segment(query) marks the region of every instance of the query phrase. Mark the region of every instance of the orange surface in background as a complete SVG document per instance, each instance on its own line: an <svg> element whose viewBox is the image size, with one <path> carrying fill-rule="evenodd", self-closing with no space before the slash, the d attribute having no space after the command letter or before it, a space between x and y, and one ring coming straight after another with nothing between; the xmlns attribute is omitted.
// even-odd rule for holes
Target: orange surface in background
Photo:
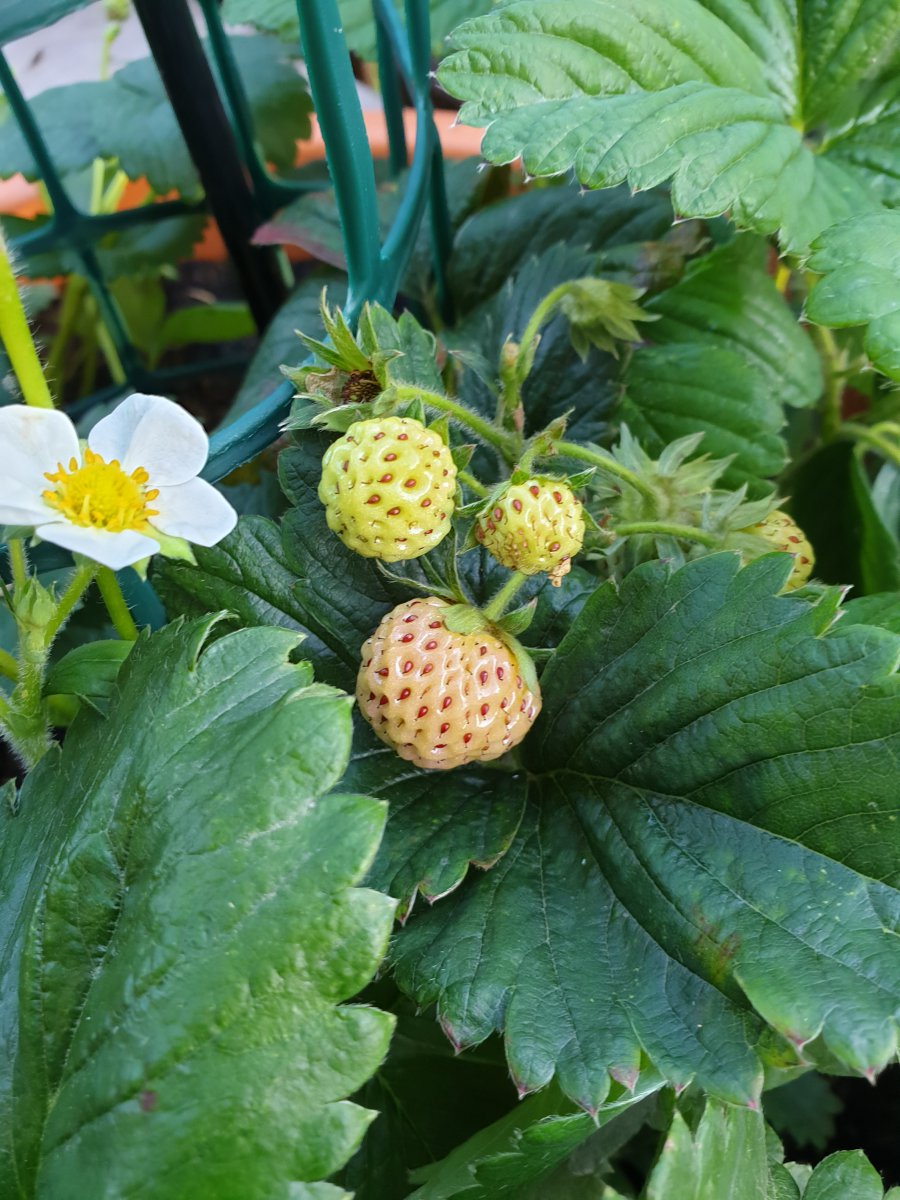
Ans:
<svg viewBox="0 0 900 1200"><path fill-rule="evenodd" d="M439 109L434 115L444 154L449 160L479 155L482 133L480 129L454 125L456 113ZM19 175L0 182L0 214L32 218L46 211L39 189ZM215 222L210 218L200 241L194 248L192 258L200 261L217 262L226 259L226 251ZM372 156L376 158L387 158L388 142L384 116L381 111L374 110L363 113ZM324 144L317 121L314 116L311 137L297 143L296 166L322 160L325 155ZM129 182L123 194L119 209L135 208L146 199L149 189L143 180ZM416 115L413 109L405 109L403 118L410 152L415 139ZM287 248L290 259L298 260L312 257L299 247L292 246Z"/></svg>

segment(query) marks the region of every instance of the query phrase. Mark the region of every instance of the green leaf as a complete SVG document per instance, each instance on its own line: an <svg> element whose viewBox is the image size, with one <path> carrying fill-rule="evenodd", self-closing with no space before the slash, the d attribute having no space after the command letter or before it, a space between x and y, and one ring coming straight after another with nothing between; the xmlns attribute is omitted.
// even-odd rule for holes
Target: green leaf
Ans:
<svg viewBox="0 0 900 1200"><path fill-rule="evenodd" d="M791 511L813 545L816 559L815 575L826 582L852 584L861 594L900 589L900 542L897 535L886 527L875 506L868 479L851 445L847 443L831 443L800 464L790 479Z"/></svg>
<svg viewBox="0 0 900 1200"><path fill-rule="evenodd" d="M226 422L232 421L245 413L266 396L281 382L280 365L305 361L309 356L297 336L298 330L308 334L321 333L320 299L323 286L327 286L332 299L342 300L346 289L346 280L340 273L329 269L319 269L308 275L294 290L275 315L263 335L227 415Z"/></svg>
<svg viewBox="0 0 900 1200"><path fill-rule="evenodd" d="M817 1165L803 1193L804 1200L858 1200L883 1200L883 1188L879 1174L861 1151L840 1151L829 1156Z"/></svg>
<svg viewBox="0 0 900 1200"><path fill-rule="evenodd" d="M844 221L827 230L814 242L808 264L810 269L823 275L806 301L806 317L817 324L834 327L867 326L864 345L873 365L893 379L900 380L900 221L900 213L883 213Z"/></svg>
<svg viewBox="0 0 900 1200"><path fill-rule="evenodd" d="M761 1113L744 1108L727 1107L709 1100L694 1135L676 1108L660 1157L647 1186L647 1200L718 1200L725 1195L731 1200L765 1200L768 1194L769 1174L766 1150L765 1125Z"/></svg>
<svg viewBox="0 0 900 1200"><path fill-rule="evenodd" d="M375 1077L355 1096L356 1101L379 1112L360 1149L338 1178L343 1186L354 1189L354 1200L402 1200L410 1193L409 1172L441 1159L458 1144L494 1121L515 1102L502 1055L495 1046L469 1055L456 1055L429 1014L413 1016L400 1012L388 1057ZM373 990L376 999L383 1004L379 991Z"/></svg>
<svg viewBox="0 0 900 1200"><path fill-rule="evenodd" d="M814 347L767 272L767 248L763 240L743 235L690 263L682 281L646 302L646 309L662 318L645 332L655 344L688 344L723 348L740 354L763 380L775 397L783 404L799 407L813 406L821 394L823 381L820 362Z"/></svg>
<svg viewBox="0 0 900 1200"><path fill-rule="evenodd" d="M782 1086L766 1092L764 1098L764 1110L767 1119L779 1134L789 1134L798 1147L810 1146L819 1151L823 1151L835 1133L835 1116L845 1108L822 1075L810 1071Z"/></svg>
<svg viewBox="0 0 900 1200"><path fill-rule="evenodd" d="M385 810L373 800L331 792L345 767L350 741L350 701L338 691L311 682L311 669L289 662L296 635L276 629L241 630L204 647L211 620L175 625L139 641L120 675L118 696L107 720L82 711L60 751L51 752L28 777L2 837L4 890L2 1024L6 1052L0 1072L0 1178L6 1196L100 1195L274 1200L287 1194L340 1197L340 1190L319 1183L350 1157L372 1115L343 1099L374 1072L386 1051L392 1020L372 1008L339 1006L370 979L384 950L394 904L376 893L354 889L377 847Z"/></svg>
<svg viewBox="0 0 900 1200"><path fill-rule="evenodd" d="M511 1200L531 1194L529 1185L539 1185L578 1147L593 1137L601 1137L611 1151L638 1129L653 1109L659 1080L651 1078L632 1095L627 1093L598 1112L595 1118L575 1111L554 1086L524 1101L508 1115L473 1136L435 1166L415 1173L414 1179L424 1184L412 1194L411 1200Z"/></svg>
<svg viewBox="0 0 900 1200"><path fill-rule="evenodd" d="M431 904L459 886L472 863L483 870L493 866L509 848L521 821L525 799L520 777L476 766L445 773L424 772L403 761L359 720L354 739L354 753L342 786L390 801L390 820L368 879L369 885L400 900L399 915L405 920L419 893Z"/></svg>
<svg viewBox="0 0 900 1200"><path fill-rule="evenodd" d="M246 304L241 302L214 302L207 304L199 304L176 310L166 317L158 333L158 355L171 348L195 344L215 344L255 336L256 328Z"/></svg>
<svg viewBox="0 0 900 1200"><path fill-rule="evenodd" d="M77 646L62 657L51 669L44 684L44 695L75 695L99 707L112 696L120 669L132 648L132 642L102 639Z"/></svg>
<svg viewBox="0 0 900 1200"><path fill-rule="evenodd" d="M845 606L845 614L842 621L846 624L860 624L880 626L900 635L900 592L879 593L850 600Z"/></svg>
<svg viewBox="0 0 900 1200"><path fill-rule="evenodd" d="M534 364L522 390L528 432L537 432L560 415L573 410L567 434L582 441L599 441L607 427L606 419L617 392L618 363L612 356L592 349L583 362L572 346L568 322L560 312L543 328ZM593 261L578 247L558 243L536 258L527 260L495 295L469 312L462 322L445 338L451 349L477 353L495 369L502 347L509 337L519 341L536 306L556 285L592 273ZM463 399L493 416L496 401L473 370L465 370L460 381Z"/></svg>
<svg viewBox="0 0 900 1200"><path fill-rule="evenodd" d="M171 616L186 614L193 616L226 610L235 615L244 627L276 626L304 634L302 656L312 663L320 679L339 686L351 683L344 664L307 626L307 615L294 590L296 576L289 567L278 526L263 517L245 516L240 518L234 531L214 547L194 547L196 566L181 561L157 560L154 565L153 582Z"/></svg>
<svg viewBox="0 0 900 1200"><path fill-rule="evenodd" d="M86 6L92 0L32 0L27 6L23 6L19 0L0 0L0 42L7 43L23 37L35 30L47 27L69 13Z"/></svg>
<svg viewBox="0 0 900 1200"><path fill-rule="evenodd" d="M780 432L786 419L779 397L764 375L733 349L688 342L647 348L635 352L625 374L626 393L620 404L620 414L646 451L655 456L668 444L690 434L704 432L698 452L718 459L733 455L734 459L721 478L723 486L735 488L747 483L751 496L762 496L774 488L770 481L780 473L787 461L787 449Z"/></svg>
<svg viewBox="0 0 900 1200"><path fill-rule="evenodd" d="M847 112L850 100L889 73L896 61L900 14L899 0L871 0L852 6L821 0L813 14L739 0L519 0L461 26L452 36L456 51L438 71L443 87L464 101L461 120L487 127L482 150L491 162L511 162L519 156L530 175L559 175L573 168L580 183L596 189L626 182L641 190L672 179L673 206L681 215L710 217L727 212L738 226L776 234L787 251L802 252L820 231L847 216L880 208L866 175L844 156L828 154L829 138L878 117L869 111Z"/></svg>
<svg viewBox="0 0 900 1200"><path fill-rule="evenodd" d="M524 262L538 256L564 240L593 252L662 237L670 227L673 215L667 193L659 190L632 197L625 187L597 193L585 193L572 186L558 186L531 190L474 212L463 224L457 234L449 266L450 283L458 312L463 313L499 290Z"/></svg>
<svg viewBox="0 0 900 1200"><path fill-rule="evenodd" d="M224 0L222 11L223 21L234 24L249 24L258 29L274 33L290 44L297 45L300 33L296 0ZM376 51L375 29L370 0L339 0L343 33L349 48L361 57L368 60L374 59ZM444 50L443 41L454 27L467 18L489 10L494 0L430 0L429 7L433 53L440 54ZM402 0L394 0L395 7L402 12Z"/></svg>
<svg viewBox="0 0 900 1200"><path fill-rule="evenodd" d="M820 1049L855 1071L877 1070L896 1054L900 969L894 945L900 915L895 770L900 711L897 637L862 625L830 631L836 597L826 595L819 604L779 595L788 565L772 554L739 571L736 555L718 554L700 559L671 574L658 562L633 570L617 595L610 585L594 592L543 674L543 714L523 748L533 779L526 812L512 847L486 876L470 875L456 892L427 912L414 912L393 951L397 981L422 1004L436 1002L441 1022L460 1046L475 1044L496 1029L505 1032L510 1069L523 1091L540 1088L555 1074L565 1092L591 1111L601 1105L613 1077L634 1078L644 1055L676 1085L692 1079L716 1096L745 1103L758 1097L762 1068L754 1050L762 1019L814 1059Z"/></svg>
<svg viewBox="0 0 900 1200"><path fill-rule="evenodd" d="M186 196L199 192L199 180L153 60L148 58L126 64L107 81L81 82L46 90L29 102L57 169L65 175L87 167L97 157L116 159L131 179L146 177L154 190L162 194L173 189ZM289 60L286 49L275 39L255 36L231 38L231 46L244 82L262 150L266 158L283 171L294 166L296 138L309 136L311 103L306 85ZM0 160L4 177L19 171L31 180L39 176L31 154L15 122L8 116L0 125Z"/></svg>

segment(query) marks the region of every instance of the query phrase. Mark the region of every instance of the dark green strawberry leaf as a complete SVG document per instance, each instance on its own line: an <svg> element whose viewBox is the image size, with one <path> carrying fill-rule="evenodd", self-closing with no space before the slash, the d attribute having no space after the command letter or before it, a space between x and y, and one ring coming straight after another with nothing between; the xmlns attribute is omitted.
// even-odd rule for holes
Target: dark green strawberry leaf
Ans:
<svg viewBox="0 0 900 1200"><path fill-rule="evenodd" d="M0 1100L0 1191L10 1196L102 1195L167 1200L176 1195L213 1200L344 1195L321 1181L348 1160L372 1115L343 1099L374 1072L386 1051L392 1020L373 1008L339 1006L370 980L384 949L394 905L376 893L354 889L378 846L385 808L368 798L333 793L350 748L350 702L339 691L312 682L310 666L290 663L297 636L277 629L238 630L205 647L209 618L140 639L121 672L117 699L106 721L83 710L65 741L29 775L2 837L3 908Z"/></svg>
<svg viewBox="0 0 900 1200"><path fill-rule="evenodd" d="M851 444L843 442L829 444L800 465L790 478L790 510L811 541L815 552L815 575L826 582L851 585L861 594L900 589L900 539L884 523L874 503L868 478Z"/></svg>
<svg viewBox="0 0 900 1200"><path fill-rule="evenodd" d="M715 1197L727 1197L731 1200L766 1200L770 1195L770 1175L767 1155L765 1122L759 1112L708 1101L696 1131L692 1132L681 1113L676 1109L661 1153L647 1186L646 1200L711 1200Z"/></svg>
<svg viewBox="0 0 900 1200"><path fill-rule="evenodd" d="M559 314L544 326L533 367L522 391L529 433L545 427L552 419L572 410L567 435L586 441L599 441L607 427L607 419L616 394L619 365L614 356L592 349L583 361L572 347L568 322ZM465 319L444 337L450 349L478 355L487 363L492 374L496 376L501 348L507 339L521 337L535 308L554 287L569 280L593 274L596 254L587 248L558 242L536 258L528 259L494 296L470 311ZM472 369L463 369L460 389L465 400L493 416L497 401Z"/></svg>
<svg viewBox="0 0 900 1200"><path fill-rule="evenodd" d="M592 1139L599 1139L610 1154L632 1135L653 1111L660 1080L651 1075L631 1093L622 1092L593 1117L576 1110L554 1085L524 1101L513 1111L453 1150L444 1161L415 1173L414 1179L424 1184L412 1194L411 1200L525 1200L525 1196L541 1196L548 1177L580 1146Z"/></svg>
<svg viewBox="0 0 900 1200"><path fill-rule="evenodd" d="M593 1111L608 1093L609 1077L633 1079L644 1055L675 1084L694 1079L712 1094L744 1103L758 1099L763 1069L754 1049L764 1021L814 1059L819 1052L856 1071L877 1071L896 1054L900 967L893 944L900 919L895 763L900 741L900 691L895 674L900 640L886 631L865 626L831 627L837 598L829 593L817 603L778 595L790 566L773 554L739 571L736 555L720 554L698 560L670 575L662 564L647 564L628 575L618 596L610 585L592 596L543 675L543 715L523 751L534 778L526 813L512 847L487 875L470 874L457 891L427 912L415 911L392 951L397 981L422 1004L437 1002L440 1019L457 1044L469 1046L502 1029L513 1076L524 1091L539 1088L556 1074L565 1092Z"/></svg>
<svg viewBox="0 0 900 1200"><path fill-rule="evenodd" d="M297 330L315 338L322 336L320 306L322 290L326 288L330 304L342 304L346 291L346 278L341 272L328 268L318 268L301 281L275 315L262 337L226 417L226 424L247 412L284 380L278 368L282 365L295 366L308 359L308 353L297 336Z"/></svg>
<svg viewBox="0 0 900 1200"><path fill-rule="evenodd" d="M476 765L451 772L427 772L410 765L377 739L360 718L354 737L354 752L342 786L390 801L390 821L368 879L370 885L400 900L399 916L405 919L419 892L431 903L458 887L471 863L483 869L490 867L508 850L522 817L525 797L520 776Z"/></svg>
<svg viewBox="0 0 900 1200"><path fill-rule="evenodd" d="M194 547L196 566L182 561L159 558L155 560L153 582L170 615L183 614L194 616L225 610L235 615L243 626L277 626L304 634L303 657L313 664L319 679L340 686L352 686L352 679L343 661L309 630L306 612L295 591L296 576L288 565L279 528L271 521L259 516L240 517L234 532L212 548Z"/></svg>
<svg viewBox="0 0 900 1200"><path fill-rule="evenodd" d="M89 4L92 0L32 0L27 6L23 6L19 0L0 0L0 42L7 43L23 37L37 29L44 28L70 13Z"/></svg>
<svg viewBox="0 0 900 1200"><path fill-rule="evenodd" d="M788 1134L799 1147L810 1146L820 1151L824 1150L835 1134L835 1117L845 1107L835 1094L824 1076L816 1072L809 1072L783 1085L764 1093L764 1110L766 1118L780 1135Z"/></svg>
<svg viewBox="0 0 900 1200"><path fill-rule="evenodd" d="M674 219L667 193L659 189L632 197L626 187L595 193L584 193L574 186L565 185L531 190L475 212L458 231L449 265L450 284L458 311L464 313L499 290L527 260L541 255L559 242L568 242L595 251L662 238Z"/></svg>
<svg viewBox="0 0 900 1200"><path fill-rule="evenodd" d="M829 155L829 139L865 122L878 128L878 109L847 110L851 100L896 69L900 0L869 0L850 9L839 0L821 0L814 15L742 0L518 0L463 25L453 33L453 53L438 71L443 87L464 101L460 118L469 124L488 126L482 150L490 162L505 163L521 157L526 172L543 177L573 170L581 183L594 189L627 182L638 191L672 180L673 207L684 216L713 217L727 211L738 226L778 236L785 249L801 254L822 230L849 215L880 209L880 200L868 185L869 174L844 155Z"/></svg>
<svg viewBox="0 0 900 1200"><path fill-rule="evenodd" d="M357 1153L338 1178L342 1185L354 1191L354 1200L402 1200L410 1194L409 1172L440 1160L456 1146L499 1118L516 1102L499 1046L456 1056L430 1014L412 1015L404 1011L400 1000L396 1029L387 1058L376 1075L356 1094L355 1101L379 1113ZM371 990L374 1002L385 1008L381 983Z"/></svg>
<svg viewBox="0 0 900 1200"><path fill-rule="evenodd" d="M877 593L868 596L851 599L845 606L845 614L842 619L845 624L860 624L880 626L900 635L900 590L886 593Z"/></svg>
<svg viewBox="0 0 900 1200"><path fill-rule="evenodd" d="M681 282L647 302L646 309L663 318L644 329L648 339L660 345L689 344L727 349L740 354L759 375L774 398L782 404L803 407L813 405L821 394L823 382L820 361L814 347L767 272L768 247L760 238L740 236L690 264Z"/></svg>
<svg viewBox="0 0 900 1200"><path fill-rule="evenodd" d="M117 159L130 178L146 177L153 189L161 194L173 190L189 196L199 192L199 180L153 60L148 58L126 64L107 81L81 82L47 90L30 100L30 107L58 170L64 175L83 169L98 157ZM267 160L284 170L294 167L297 137L309 137L311 104L306 83L291 63L286 48L275 39L261 36L231 38L231 46L246 89L260 145ZM19 172L33 180L38 173L31 153L15 121L10 118L0 124L0 160L3 177Z"/></svg>
<svg viewBox="0 0 900 1200"><path fill-rule="evenodd" d="M892 379L900 380L900 232L900 213L890 212L847 220L825 231L814 242L807 266L822 276L806 300L806 316L815 323L832 327L866 326L865 349L874 365Z"/></svg>
<svg viewBox="0 0 900 1200"><path fill-rule="evenodd" d="M701 430L705 434L698 451L719 459L733 454L734 460L722 476L722 486L736 488L746 483L751 496L765 495L773 490L773 481L787 462L787 448L780 432L785 422L783 405L764 372L750 364L745 356L732 349L706 345L699 341L644 348L634 354L625 373L626 393L619 406L620 415L649 454L658 455L669 442Z"/></svg>
<svg viewBox="0 0 900 1200"><path fill-rule="evenodd" d="M825 1159L816 1166L802 1194L804 1200L858 1200L883 1200L883 1187L879 1174L861 1151L838 1151Z"/></svg>

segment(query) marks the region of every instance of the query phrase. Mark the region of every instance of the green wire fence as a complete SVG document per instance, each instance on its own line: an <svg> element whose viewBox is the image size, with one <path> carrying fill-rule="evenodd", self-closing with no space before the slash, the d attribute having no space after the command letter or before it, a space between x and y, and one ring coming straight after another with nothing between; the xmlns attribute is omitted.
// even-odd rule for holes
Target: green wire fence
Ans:
<svg viewBox="0 0 900 1200"><path fill-rule="evenodd" d="M283 250L250 242L255 230L301 192L322 188L319 182L275 179L259 151L248 98L215 0L199 0L218 83L185 0L134 0L149 46L203 187L205 201L165 200L110 214L88 214L74 204L4 54L0 49L0 85L35 163L52 208L47 223L11 242L21 257L66 250L77 261L95 299L101 319L121 363L125 380L89 398L99 402L125 390L162 391L181 377L234 365L221 360L150 370L141 363L98 261L97 242L107 234L207 210L216 220L258 329L262 331L287 297L290 277ZM373 0L379 75L389 140L389 166L395 178L407 171L401 202L385 238L380 234L375 174L351 60L336 0L296 0L300 23L301 45L339 215L348 277L347 317L354 322L366 300L391 306L425 218L429 219L438 304L448 304L444 272L452 237L440 144L431 113L429 0L404 0L404 20L391 0ZM205 477L216 482L274 442L294 394L288 381L278 382L277 364L272 363L273 389L254 408L213 433ZM123 580L143 622L157 625L163 612L151 590L137 587L131 571ZM404 89L415 107L418 132L409 162L401 110ZM58 0L46 6L53 19L79 4Z"/></svg>

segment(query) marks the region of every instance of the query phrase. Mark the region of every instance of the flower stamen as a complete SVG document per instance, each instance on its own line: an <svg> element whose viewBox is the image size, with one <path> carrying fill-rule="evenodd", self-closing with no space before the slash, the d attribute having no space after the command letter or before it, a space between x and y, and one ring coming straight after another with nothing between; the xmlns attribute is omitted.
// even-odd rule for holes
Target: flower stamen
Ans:
<svg viewBox="0 0 900 1200"><path fill-rule="evenodd" d="M101 455L86 448L82 465L73 456L67 469L59 462L55 473L45 473L45 478L55 486L42 492L43 500L73 524L115 532L128 530L144 533L151 518L159 513L148 505L159 495L158 489L146 489L150 474L140 466L128 476L117 460L105 461Z"/></svg>

